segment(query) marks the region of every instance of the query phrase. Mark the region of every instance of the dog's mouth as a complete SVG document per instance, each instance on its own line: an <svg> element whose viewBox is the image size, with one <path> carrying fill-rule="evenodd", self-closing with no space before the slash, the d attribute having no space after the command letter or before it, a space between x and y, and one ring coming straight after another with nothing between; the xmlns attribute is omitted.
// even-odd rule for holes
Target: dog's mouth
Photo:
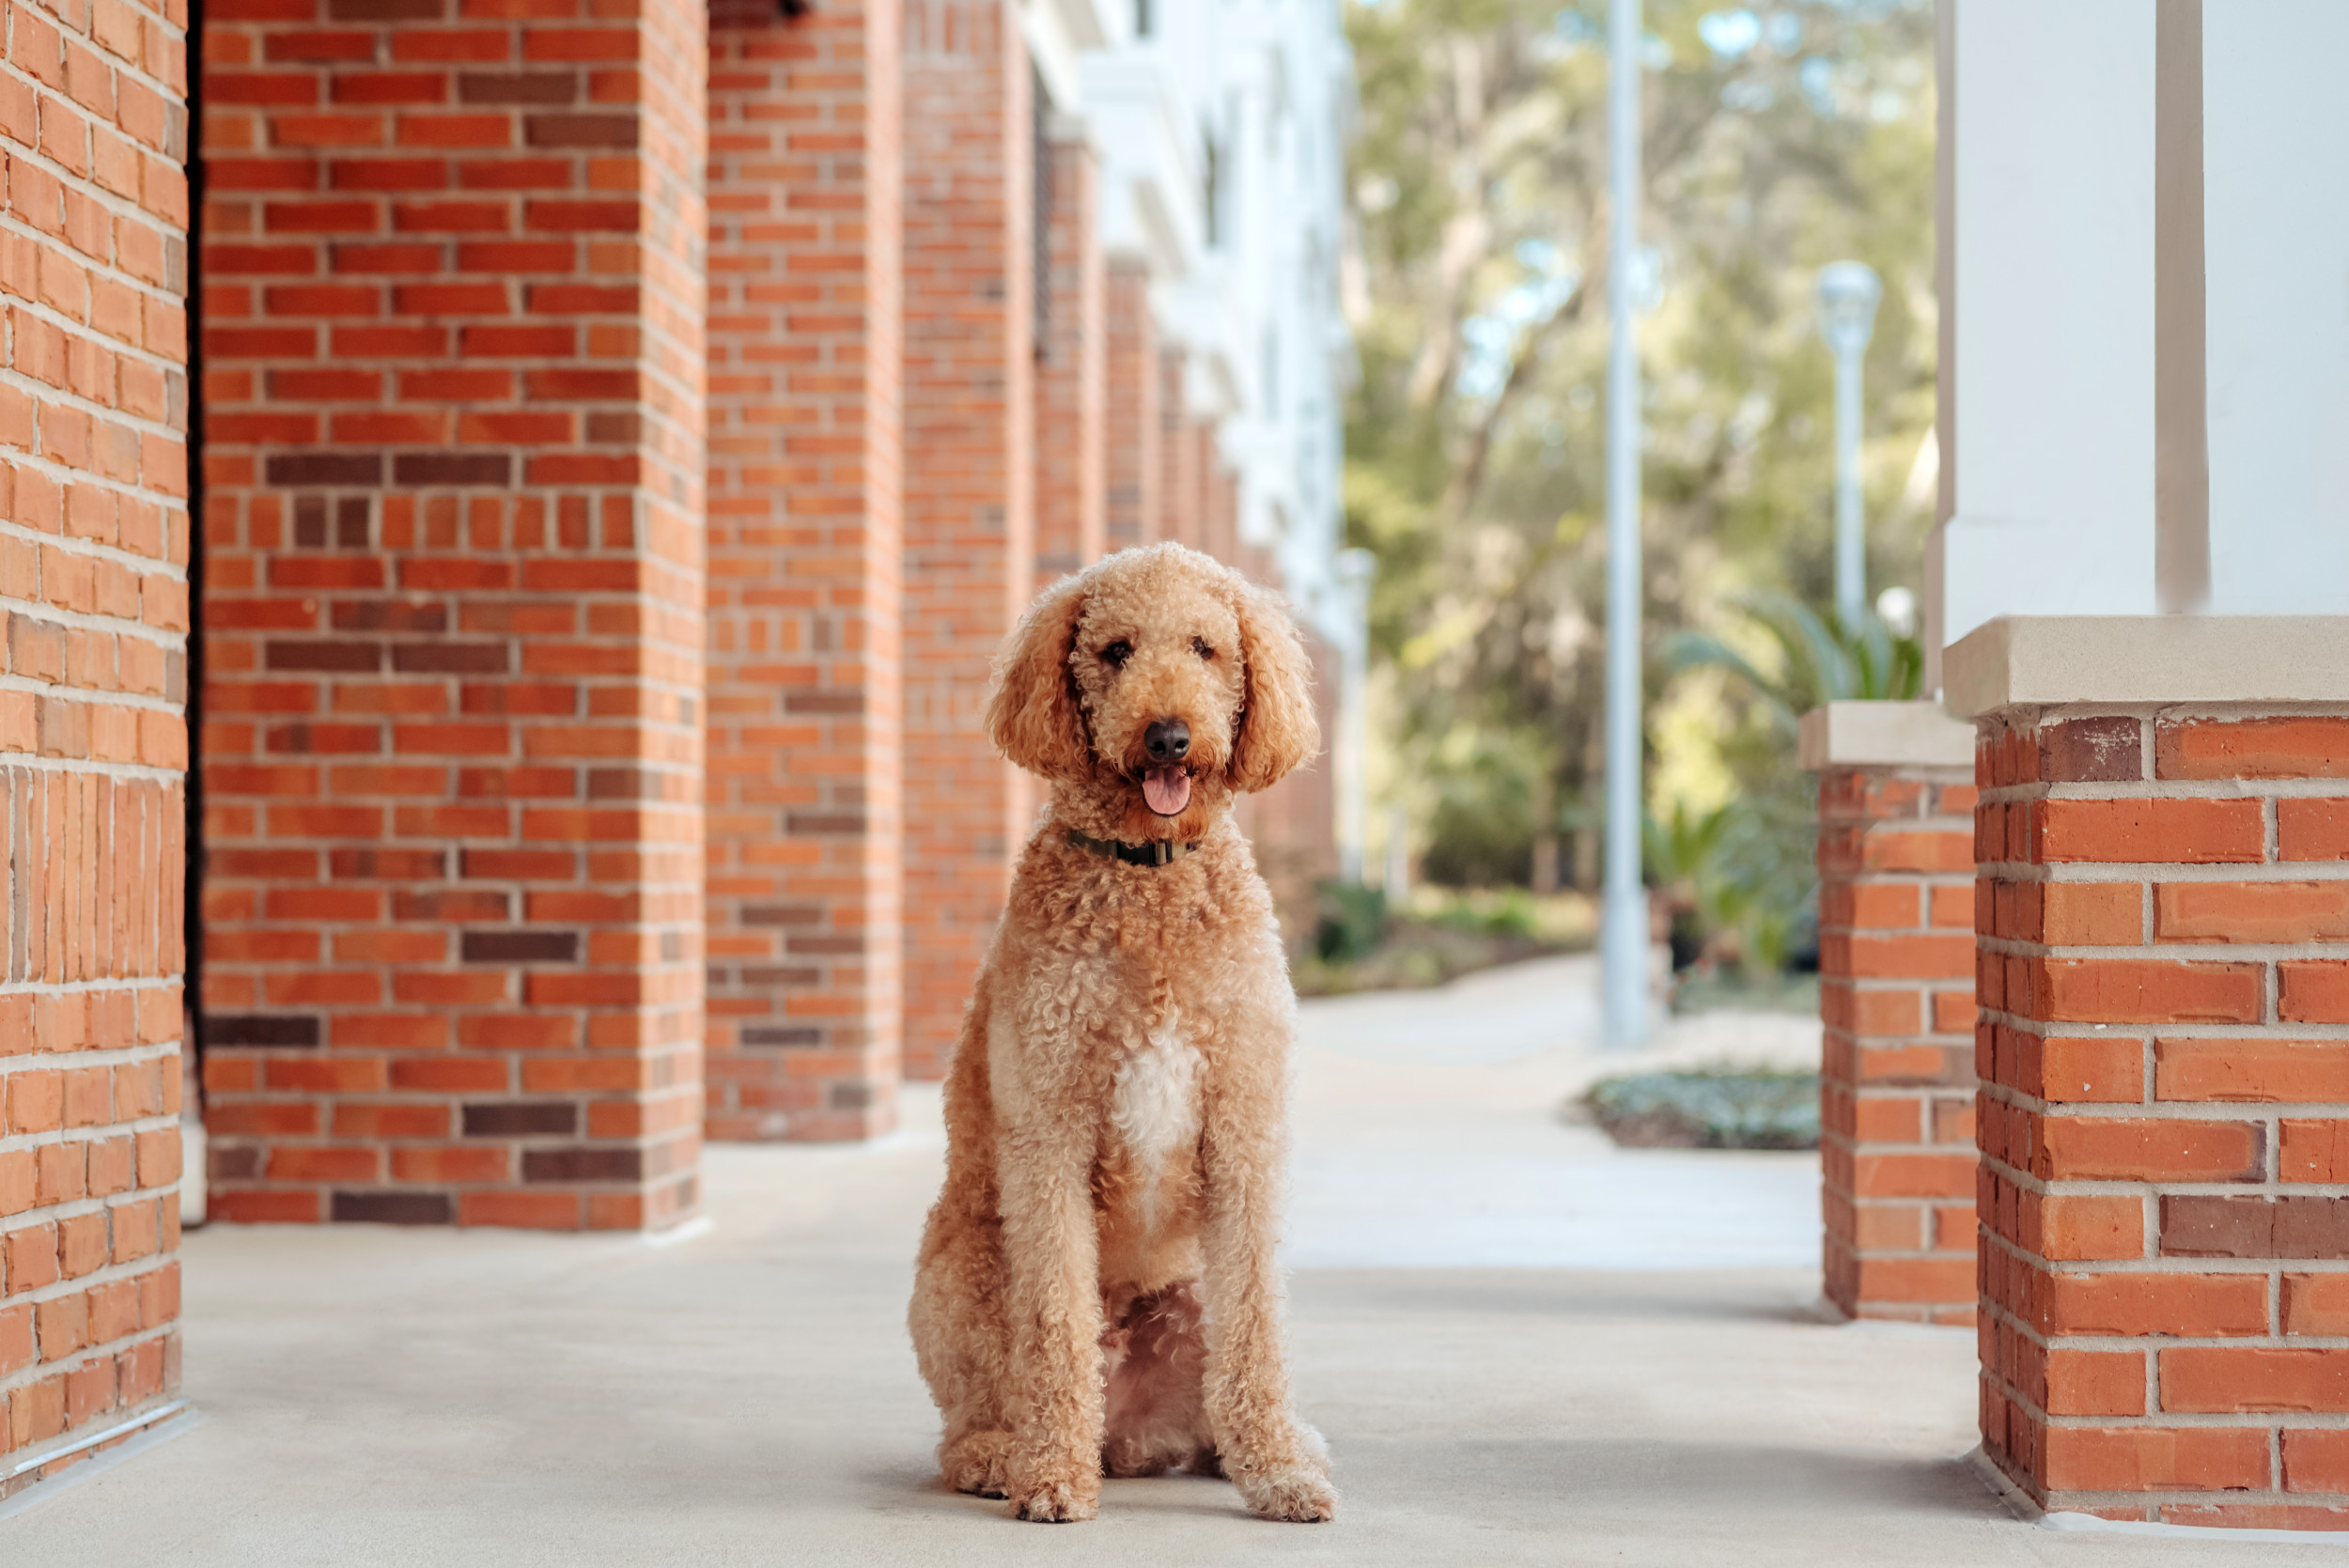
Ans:
<svg viewBox="0 0 2349 1568"><path fill-rule="evenodd" d="M1153 813L1163 817L1178 816L1188 805L1191 790L1191 778L1188 769L1178 764L1147 768L1142 772L1141 781L1144 800Z"/></svg>

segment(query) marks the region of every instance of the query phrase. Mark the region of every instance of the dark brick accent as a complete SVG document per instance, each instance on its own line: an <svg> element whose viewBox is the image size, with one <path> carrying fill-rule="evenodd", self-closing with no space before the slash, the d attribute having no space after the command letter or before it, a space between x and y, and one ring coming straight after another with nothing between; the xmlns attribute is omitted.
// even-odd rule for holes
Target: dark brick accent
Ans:
<svg viewBox="0 0 2349 1568"><path fill-rule="evenodd" d="M813 955L848 956L865 953L865 939L860 933L837 936L791 938L787 943L787 952Z"/></svg>
<svg viewBox="0 0 2349 1568"><path fill-rule="evenodd" d="M506 486L511 482L512 465L508 453L425 452L397 454L393 459L394 485L404 487L448 486Z"/></svg>
<svg viewBox="0 0 2349 1568"><path fill-rule="evenodd" d="M515 1137L536 1135L577 1135L579 1108L573 1101L520 1101L510 1102L468 1103L461 1108L464 1137Z"/></svg>
<svg viewBox="0 0 2349 1568"><path fill-rule="evenodd" d="M787 814L787 831L794 836L861 835L865 831L865 819L860 815L796 813Z"/></svg>
<svg viewBox="0 0 2349 1568"><path fill-rule="evenodd" d="M447 629L447 607L441 601L385 600L338 601L334 605L332 622L334 629L348 631L383 631L444 632Z"/></svg>
<svg viewBox="0 0 2349 1568"><path fill-rule="evenodd" d="M207 1015L203 1018L203 1038L206 1045L293 1048L317 1048L320 1043L320 1020L315 1016L243 1015Z"/></svg>
<svg viewBox="0 0 2349 1568"><path fill-rule="evenodd" d="M746 1047L767 1047L788 1048L819 1046L823 1043L824 1035L822 1029L817 1027L794 1026L790 1027L744 1027L740 1032L741 1043Z"/></svg>
<svg viewBox="0 0 2349 1568"><path fill-rule="evenodd" d="M447 852L440 849L336 848L330 850L330 874L336 878L414 880L439 879L445 875Z"/></svg>
<svg viewBox="0 0 2349 1568"><path fill-rule="evenodd" d="M576 963L580 938L575 931L522 930L515 931L464 931L460 939L461 960L470 963Z"/></svg>
<svg viewBox="0 0 2349 1568"><path fill-rule="evenodd" d="M643 421L637 411L600 411L589 412L586 419L586 442L595 445L633 445L641 439Z"/></svg>
<svg viewBox="0 0 2349 1568"><path fill-rule="evenodd" d="M2142 779L2141 721L2121 716L2073 720L2045 724L2039 729L2041 780L2051 783L2099 782L2136 782Z"/></svg>
<svg viewBox="0 0 2349 1568"><path fill-rule="evenodd" d="M563 1183L608 1181L626 1182L640 1180L644 1173L644 1151L638 1147L575 1146L551 1149L525 1149L522 1156L523 1181Z"/></svg>
<svg viewBox="0 0 2349 1568"><path fill-rule="evenodd" d="M664 776L642 768L590 768L586 780L587 793L590 799L616 800L656 800L661 798Z"/></svg>
<svg viewBox="0 0 2349 1568"><path fill-rule="evenodd" d="M207 1171L210 1178L217 1180L251 1180L259 1177L262 1150L257 1145L226 1146L215 1143L208 1147Z"/></svg>
<svg viewBox="0 0 2349 1568"><path fill-rule="evenodd" d="M864 711L865 702L862 691L801 691L786 694L785 710L790 713L832 714L856 714Z"/></svg>
<svg viewBox="0 0 2349 1568"><path fill-rule="evenodd" d="M2349 1259L2349 1199L2313 1196L2276 1199L2181 1195L2161 1199L2161 1253L2166 1256L2234 1257L2248 1259Z"/></svg>
<svg viewBox="0 0 2349 1568"><path fill-rule="evenodd" d="M638 144L638 123L635 116L618 114L529 115L525 121L525 133L528 145L544 147L634 148Z"/></svg>
<svg viewBox="0 0 2349 1568"><path fill-rule="evenodd" d="M265 459L264 474L267 485L279 488L312 488L336 486L376 486L381 483L382 466L380 453L321 452L274 455Z"/></svg>
<svg viewBox="0 0 2349 1568"><path fill-rule="evenodd" d="M821 983L824 971L815 967L789 967L758 966L742 968L739 972L740 983L745 986L786 988L817 986Z"/></svg>
<svg viewBox="0 0 2349 1568"><path fill-rule="evenodd" d="M865 1081L837 1081L832 1085L828 1097L831 1108L836 1110L859 1110L868 1109L875 1098L872 1086Z"/></svg>
<svg viewBox="0 0 2349 1568"><path fill-rule="evenodd" d="M443 1225L455 1222L454 1200L443 1192L358 1191L336 1190L331 1196L330 1219L335 1222L364 1222L406 1225Z"/></svg>
<svg viewBox="0 0 2349 1568"><path fill-rule="evenodd" d="M739 912L742 924L759 926L805 925L817 924L820 916L819 909L807 906L748 906Z"/></svg>

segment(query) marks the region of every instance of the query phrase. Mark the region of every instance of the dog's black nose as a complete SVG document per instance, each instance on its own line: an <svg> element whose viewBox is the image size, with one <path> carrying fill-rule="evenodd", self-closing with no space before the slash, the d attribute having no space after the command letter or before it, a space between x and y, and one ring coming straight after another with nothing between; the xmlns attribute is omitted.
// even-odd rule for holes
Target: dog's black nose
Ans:
<svg viewBox="0 0 2349 1568"><path fill-rule="evenodd" d="M1181 760L1187 753L1191 739L1187 722L1179 719L1163 719L1151 722L1144 731L1144 744L1149 756L1158 763L1164 764Z"/></svg>

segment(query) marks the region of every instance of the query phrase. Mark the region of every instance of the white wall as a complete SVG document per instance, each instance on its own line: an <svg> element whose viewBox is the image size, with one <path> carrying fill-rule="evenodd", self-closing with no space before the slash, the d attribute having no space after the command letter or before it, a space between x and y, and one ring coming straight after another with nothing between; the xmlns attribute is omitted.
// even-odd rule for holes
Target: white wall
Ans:
<svg viewBox="0 0 2349 1568"><path fill-rule="evenodd" d="M1941 642L1952 644L1993 616L2009 613L2142 613L2155 610L2154 314L2154 0L1955 0L1955 50L1943 73L1954 92L1954 513L1940 536Z"/></svg>
<svg viewBox="0 0 2349 1568"><path fill-rule="evenodd" d="M2349 6L2341 0L2207 0L2202 9L2206 318L2212 610L2226 613L2349 613L2349 109L2340 80L2349 51Z"/></svg>

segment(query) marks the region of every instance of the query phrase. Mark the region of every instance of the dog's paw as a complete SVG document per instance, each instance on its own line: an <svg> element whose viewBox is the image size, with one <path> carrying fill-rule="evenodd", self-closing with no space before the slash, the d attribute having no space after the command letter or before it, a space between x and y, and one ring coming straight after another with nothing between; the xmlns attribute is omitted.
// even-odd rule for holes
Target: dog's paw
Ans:
<svg viewBox="0 0 2349 1568"><path fill-rule="evenodd" d="M1039 1481L1017 1483L1011 1489L1011 1516L1032 1522L1079 1522L1096 1518L1098 1501L1098 1478L1089 1477L1082 1480Z"/></svg>
<svg viewBox="0 0 2349 1568"><path fill-rule="evenodd" d="M959 1492L998 1498L1007 1496L1010 1435L1003 1432L973 1433L948 1447L941 1455L941 1473L948 1485Z"/></svg>
<svg viewBox="0 0 2349 1568"><path fill-rule="evenodd" d="M1236 1482L1252 1514L1261 1518L1284 1522L1317 1523L1334 1520L1338 1498L1324 1470L1316 1466L1307 1465L1284 1471L1238 1477Z"/></svg>

